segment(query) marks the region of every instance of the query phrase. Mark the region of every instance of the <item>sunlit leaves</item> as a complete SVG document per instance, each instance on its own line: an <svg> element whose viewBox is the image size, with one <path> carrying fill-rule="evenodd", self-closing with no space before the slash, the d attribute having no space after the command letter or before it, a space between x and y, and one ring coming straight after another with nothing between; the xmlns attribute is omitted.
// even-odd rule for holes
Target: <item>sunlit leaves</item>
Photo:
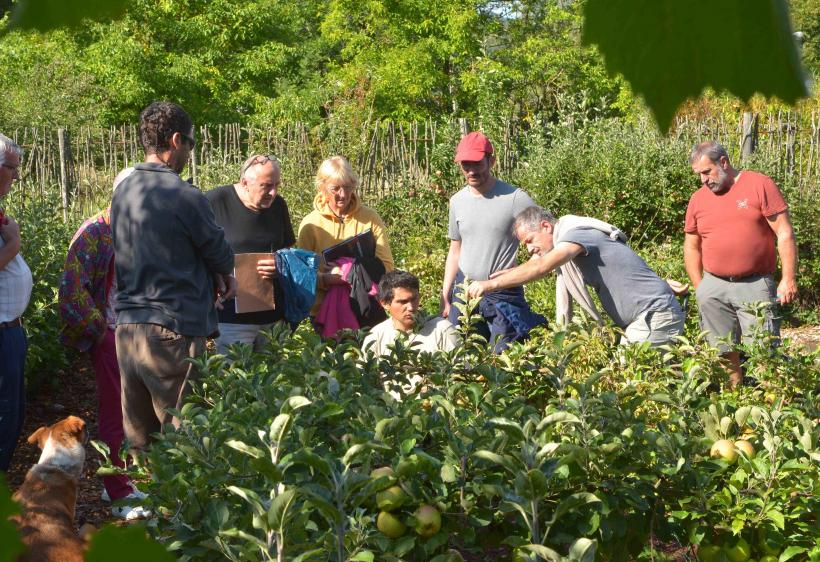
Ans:
<svg viewBox="0 0 820 562"><path fill-rule="evenodd" d="M598 45L610 72L623 74L637 93L644 97L662 130L667 130L678 107L687 99L697 97L707 86L718 92L727 91L746 101L757 92L793 103L808 93L791 29L785 0L698 0L686 2L675 0L589 0L585 6L584 42Z"/></svg>

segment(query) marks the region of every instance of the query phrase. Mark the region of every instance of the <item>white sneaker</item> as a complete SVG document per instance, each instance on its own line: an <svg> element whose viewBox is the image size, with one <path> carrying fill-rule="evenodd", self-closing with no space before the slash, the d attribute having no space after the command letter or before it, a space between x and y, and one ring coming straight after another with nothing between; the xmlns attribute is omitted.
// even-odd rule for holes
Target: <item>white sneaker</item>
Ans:
<svg viewBox="0 0 820 562"><path fill-rule="evenodd" d="M112 506L112 515L127 521L138 519L146 518L151 516L151 511L140 505L131 505L125 502L135 499L135 504L146 499L148 495L132 486L133 492L127 496L116 501L115 503L122 503L125 505L116 505Z"/></svg>
<svg viewBox="0 0 820 562"><path fill-rule="evenodd" d="M136 505L133 506L127 505L117 506L112 507L112 516L128 521L147 518L151 516L151 511L142 506Z"/></svg>

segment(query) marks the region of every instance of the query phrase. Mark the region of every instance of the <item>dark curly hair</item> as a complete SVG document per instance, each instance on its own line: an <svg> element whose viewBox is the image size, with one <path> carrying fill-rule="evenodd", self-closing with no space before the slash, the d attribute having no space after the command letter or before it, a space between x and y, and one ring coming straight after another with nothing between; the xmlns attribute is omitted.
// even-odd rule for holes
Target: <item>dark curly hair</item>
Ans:
<svg viewBox="0 0 820 562"><path fill-rule="evenodd" d="M171 102L159 101L151 104L143 110L140 116L140 140L147 154L154 154L166 151L170 148L170 139L173 134L178 132L188 136L193 128L193 123L190 117L183 108Z"/></svg>
<svg viewBox="0 0 820 562"><path fill-rule="evenodd" d="M393 270L384 274L381 279L378 286L378 297L381 302L386 303L392 302L394 297L394 289L399 288L418 292L420 286L418 278L414 275L408 272L400 270Z"/></svg>

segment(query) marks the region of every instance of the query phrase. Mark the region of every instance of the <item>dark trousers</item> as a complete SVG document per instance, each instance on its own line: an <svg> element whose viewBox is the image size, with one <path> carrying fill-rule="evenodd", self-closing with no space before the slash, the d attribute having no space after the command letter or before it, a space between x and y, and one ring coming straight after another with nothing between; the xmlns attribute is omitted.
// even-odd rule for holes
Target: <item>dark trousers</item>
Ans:
<svg viewBox="0 0 820 562"><path fill-rule="evenodd" d="M0 328L0 472L7 472L14 451L23 426L25 411L25 380L24 376L27 341L25 331L20 325L16 327Z"/></svg>
<svg viewBox="0 0 820 562"><path fill-rule="evenodd" d="M464 282L464 274L459 270L456 275L453 286L451 290L449 299L451 306L448 319L457 328L460 324L461 311L455 305L455 303L463 303L461 296L461 289L459 286ZM474 326L474 331L489 341L491 337L490 327L483 317ZM471 312L478 315L478 306Z"/></svg>
<svg viewBox="0 0 820 562"><path fill-rule="evenodd" d="M505 289L485 295L474 312L480 315L481 319L475 326L475 331L489 341L493 346L494 353L501 353L513 342L525 340L534 327L548 324L545 317L532 311L524 296L523 287L519 286ZM458 325L460 312L452 303L462 302L457 285L463 282L463 274L459 271L456 277L455 285L450 297L451 305L449 319L454 325Z"/></svg>

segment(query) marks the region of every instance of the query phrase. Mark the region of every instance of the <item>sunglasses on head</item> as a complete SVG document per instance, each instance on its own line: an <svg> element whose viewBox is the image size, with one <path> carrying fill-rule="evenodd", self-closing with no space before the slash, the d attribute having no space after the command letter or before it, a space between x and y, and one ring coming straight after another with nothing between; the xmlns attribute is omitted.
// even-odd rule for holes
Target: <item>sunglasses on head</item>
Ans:
<svg viewBox="0 0 820 562"><path fill-rule="evenodd" d="M268 155L260 155L256 156L246 163L241 169L240 173L240 177L244 175L247 170L251 167L258 164L263 165L269 162L275 162L277 161L274 156Z"/></svg>

